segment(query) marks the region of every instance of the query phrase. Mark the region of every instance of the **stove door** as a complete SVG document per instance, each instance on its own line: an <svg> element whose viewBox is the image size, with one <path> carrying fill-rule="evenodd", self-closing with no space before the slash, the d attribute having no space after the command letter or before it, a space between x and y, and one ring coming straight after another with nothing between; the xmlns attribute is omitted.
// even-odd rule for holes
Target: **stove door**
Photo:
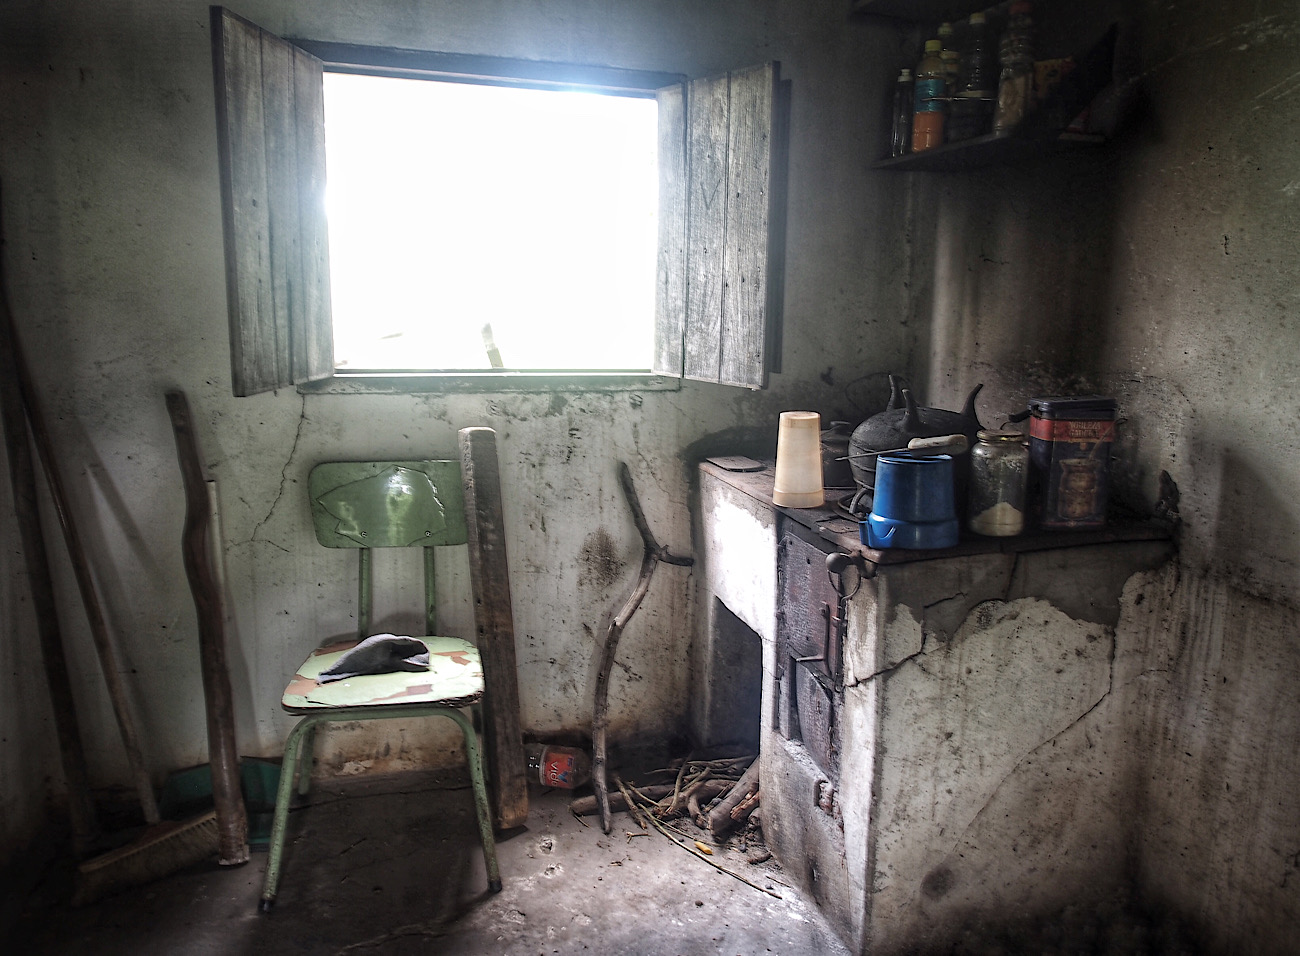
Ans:
<svg viewBox="0 0 1300 956"><path fill-rule="evenodd" d="M787 526L780 538L778 557L777 673L779 693L777 713L778 729L787 739L801 741L818 766L834 777L838 768L839 729L837 716L842 702L842 649L836 637L837 595L826 569L826 551L798 534L795 525Z"/></svg>

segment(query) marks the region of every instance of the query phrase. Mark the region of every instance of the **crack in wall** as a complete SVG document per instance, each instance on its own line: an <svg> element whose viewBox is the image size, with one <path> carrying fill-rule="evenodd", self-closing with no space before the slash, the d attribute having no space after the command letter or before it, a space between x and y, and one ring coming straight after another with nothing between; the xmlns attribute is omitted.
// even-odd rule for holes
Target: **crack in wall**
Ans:
<svg viewBox="0 0 1300 956"><path fill-rule="evenodd" d="M875 671L865 676L856 679L850 683L845 685L846 689L858 687L874 679L888 677L906 664L923 656L927 653L927 638L923 632L920 648L912 653L905 656L893 664Z"/></svg>
<svg viewBox="0 0 1300 956"><path fill-rule="evenodd" d="M1285 871L1279 884L1279 888L1286 889L1293 871L1300 870L1300 851L1284 856Z"/></svg>
<svg viewBox="0 0 1300 956"><path fill-rule="evenodd" d="M922 606L922 611L928 611L933 608L948 602L965 598L967 595L967 591L960 591L948 597L942 598ZM922 622L924 625L924 618Z"/></svg>
<svg viewBox="0 0 1300 956"><path fill-rule="evenodd" d="M1092 714L1112 695L1114 687L1117 641L1114 629L1107 628L1110 644L1108 656L1108 679L1107 688L1091 706L1062 729L1026 752L999 781L987 798L956 838L947 856L956 853L970 831L979 821L984 813L994 804L1007 782L1017 775L1022 765L1045 748L1055 744L1057 740L1087 719Z"/></svg>
<svg viewBox="0 0 1300 956"><path fill-rule="evenodd" d="M270 521L276 508L283 497L289 480L288 473L293 462L300 442L306 421L305 409L306 401L306 396L302 394L299 419L290 452L281 471L280 483L277 493L266 514L255 526L247 542L251 543L260 540L288 553L288 550L266 539L258 539L260 529Z"/></svg>

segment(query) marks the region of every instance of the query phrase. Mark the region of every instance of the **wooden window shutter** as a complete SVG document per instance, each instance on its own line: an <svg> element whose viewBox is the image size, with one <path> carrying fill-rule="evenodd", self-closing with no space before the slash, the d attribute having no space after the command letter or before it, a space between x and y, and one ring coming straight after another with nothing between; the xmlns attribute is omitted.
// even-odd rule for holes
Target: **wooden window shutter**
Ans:
<svg viewBox="0 0 1300 956"><path fill-rule="evenodd" d="M240 397L329 377L334 370L329 281L328 236L324 205L325 178L323 72L321 60L220 7L211 7L211 18L226 258L233 392Z"/></svg>
<svg viewBox="0 0 1300 956"><path fill-rule="evenodd" d="M688 82L660 91L660 242L656 306L656 373L753 388L765 387L768 373L779 369L779 333L784 251L786 102L776 62Z"/></svg>

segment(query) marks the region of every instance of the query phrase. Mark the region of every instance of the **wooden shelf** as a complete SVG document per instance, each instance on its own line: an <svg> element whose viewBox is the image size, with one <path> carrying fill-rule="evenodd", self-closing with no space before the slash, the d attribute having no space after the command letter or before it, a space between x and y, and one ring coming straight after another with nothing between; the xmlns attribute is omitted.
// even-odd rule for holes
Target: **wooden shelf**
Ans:
<svg viewBox="0 0 1300 956"><path fill-rule="evenodd" d="M1096 146L1107 141L1103 135L1067 132L1059 128L1046 128L1041 124L1056 122L1062 126L1088 106L1112 80L1118 24L1114 23L1082 56L1076 56L1077 66L1065 77L1046 103L1028 117L1025 126L1013 131L988 134L917 153L880 159L872 164L873 169L907 171L960 171L998 164L1024 164L1042 157ZM1002 7L989 0L852 0L852 16L882 16L925 25L959 21L977 10L987 10L991 16ZM994 24L994 35L1001 28Z"/></svg>
<svg viewBox="0 0 1300 956"><path fill-rule="evenodd" d="M1049 154L1096 146L1106 142L1102 135L1027 129L1000 133L992 133L967 140L943 145L921 152L883 159L872 164L872 168L905 171L958 171L996 164L1013 164L1030 160Z"/></svg>

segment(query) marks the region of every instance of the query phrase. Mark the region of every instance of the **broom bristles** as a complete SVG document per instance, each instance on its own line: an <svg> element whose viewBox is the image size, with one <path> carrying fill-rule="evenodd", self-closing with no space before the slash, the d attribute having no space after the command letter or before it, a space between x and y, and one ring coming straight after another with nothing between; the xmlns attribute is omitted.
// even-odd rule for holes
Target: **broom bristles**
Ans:
<svg viewBox="0 0 1300 956"><path fill-rule="evenodd" d="M165 822L151 827L137 839L115 850L84 862L78 866L76 886L72 902L74 906L85 905L122 890L148 883L215 856L219 849L219 836L215 810L183 822Z"/></svg>

